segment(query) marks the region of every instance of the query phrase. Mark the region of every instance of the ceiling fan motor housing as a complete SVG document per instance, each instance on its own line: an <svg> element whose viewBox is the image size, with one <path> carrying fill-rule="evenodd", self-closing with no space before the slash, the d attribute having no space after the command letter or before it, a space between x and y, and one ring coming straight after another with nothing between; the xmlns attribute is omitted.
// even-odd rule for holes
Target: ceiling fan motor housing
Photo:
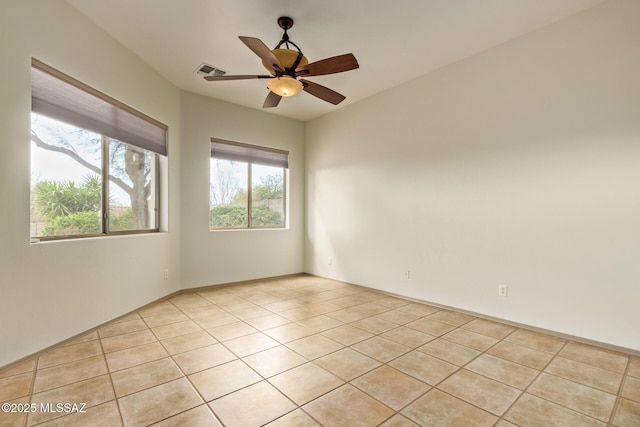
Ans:
<svg viewBox="0 0 640 427"><path fill-rule="evenodd" d="M293 67L298 57L298 51L290 49L281 49L280 48L272 50L272 53L276 56L279 61L287 70ZM263 66L272 74L276 74L276 71L271 65L264 61L262 61ZM296 67L301 67L308 64L308 59L303 55Z"/></svg>

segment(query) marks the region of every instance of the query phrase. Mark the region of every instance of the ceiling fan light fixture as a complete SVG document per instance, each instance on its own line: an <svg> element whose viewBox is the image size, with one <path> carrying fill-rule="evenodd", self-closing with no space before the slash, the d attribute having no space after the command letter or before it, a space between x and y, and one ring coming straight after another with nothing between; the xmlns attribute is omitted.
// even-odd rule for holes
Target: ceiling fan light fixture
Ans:
<svg viewBox="0 0 640 427"><path fill-rule="evenodd" d="M282 38L276 47L272 51L260 39L253 37L239 36L240 40L254 53L261 58L263 66L269 71L269 75L207 75L203 78L208 81L218 81L256 79L269 79L267 85L269 92L263 104L263 108L272 108L278 105L282 97L289 97L295 95L303 90L309 94L329 103L336 105L344 100L345 96L326 87L308 80L305 78L316 76L339 73L359 68L359 64L353 54L344 54L309 63L299 47L289 39L287 32L293 25L293 18L283 16L278 19L278 24L284 31ZM291 44L296 50L290 49Z"/></svg>
<svg viewBox="0 0 640 427"><path fill-rule="evenodd" d="M280 76L272 79L267 83L267 87L273 92L283 97L287 97L292 96L300 92L303 88L303 84L295 78L288 76Z"/></svg>

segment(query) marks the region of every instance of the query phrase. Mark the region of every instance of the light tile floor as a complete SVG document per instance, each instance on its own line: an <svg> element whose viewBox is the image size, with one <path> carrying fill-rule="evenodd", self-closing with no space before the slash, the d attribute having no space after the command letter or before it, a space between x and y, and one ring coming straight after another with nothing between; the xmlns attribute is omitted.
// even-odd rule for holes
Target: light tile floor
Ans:
<svg viewBox="0 0 640 427"><path fill-rule="evenodd" d="M36 408L35 413L0 413L0 426L262 426L514 426L640 426L640 358L574 342L387 295L348 284L310 276L298 276L187 292L132 313L8 370L0 373L0 402L8 402L13 409ZM43 404L86 403L85 413L43 411Z"/></svg>

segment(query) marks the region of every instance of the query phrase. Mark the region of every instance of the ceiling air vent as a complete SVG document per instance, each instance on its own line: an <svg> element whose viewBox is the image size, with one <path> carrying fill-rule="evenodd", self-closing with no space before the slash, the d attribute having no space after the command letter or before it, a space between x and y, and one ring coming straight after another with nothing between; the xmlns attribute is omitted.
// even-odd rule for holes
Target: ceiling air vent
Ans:
<svg viewBox="0 0 640 427"><path fill-rule="evenodd" d="M202 62L194 72L198 75L205 76L222 76L226 74L227 72L217 67Z"/></svg>

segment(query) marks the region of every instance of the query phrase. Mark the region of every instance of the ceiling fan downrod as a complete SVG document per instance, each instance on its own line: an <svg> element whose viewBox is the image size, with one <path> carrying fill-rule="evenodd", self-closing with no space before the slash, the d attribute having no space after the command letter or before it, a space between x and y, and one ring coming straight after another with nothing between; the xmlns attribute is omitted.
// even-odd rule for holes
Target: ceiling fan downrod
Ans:
<svg viewBox="0 0 640 427"><path fill-rule="evenodd" d="M304 55L299 47L292 41L291 41L287 32L289 29L293 27L294 22L292 18L284 16L278 18L277 22L280 28L284 30L283 36L278 44L274 49L275 50L280 48L284 44L287 49L291 50L289 44L293 45L296 49L298 53L297 57L292 66L287 69L287 71L292 71L296 69L300 63Z"/></svg>

